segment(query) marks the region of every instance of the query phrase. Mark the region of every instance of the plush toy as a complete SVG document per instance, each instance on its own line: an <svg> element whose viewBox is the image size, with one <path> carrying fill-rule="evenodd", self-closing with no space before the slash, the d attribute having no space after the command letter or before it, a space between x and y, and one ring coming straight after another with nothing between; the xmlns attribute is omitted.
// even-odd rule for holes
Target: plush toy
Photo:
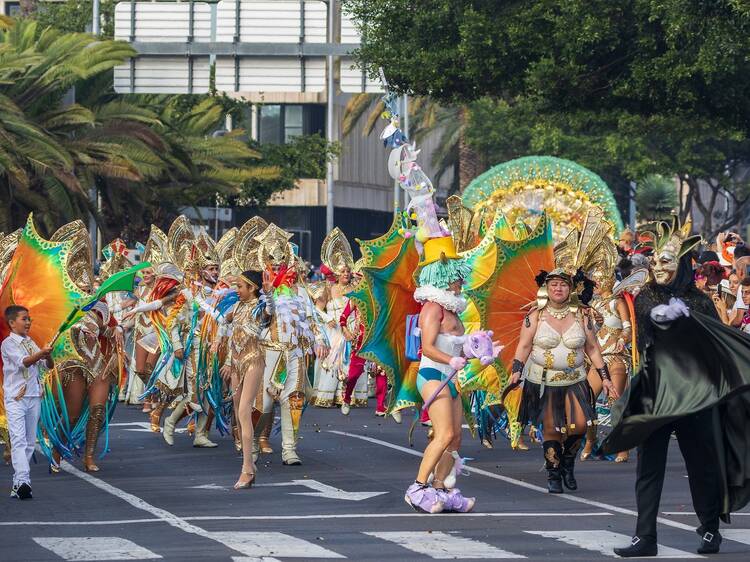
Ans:
<svg viewBox="0 0 750 562"><path fill-rule="evenodd" d="M502 346L497 345L492 341L493 331L477 331L465 337L463 348L464 356L468 359L478 359L483 366L487 366L491 364L503 349Z"/></svg>

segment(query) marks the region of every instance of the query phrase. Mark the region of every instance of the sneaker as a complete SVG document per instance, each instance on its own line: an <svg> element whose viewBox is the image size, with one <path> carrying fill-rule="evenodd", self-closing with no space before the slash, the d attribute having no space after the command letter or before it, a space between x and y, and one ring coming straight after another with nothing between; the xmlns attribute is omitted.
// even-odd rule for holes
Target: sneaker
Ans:
<svg viewBox="0 0 750 562"><path fill-rule="evenodd" d="M444 503L444 511L448 512L465 513L472 511L476 502L476 498L467 498L462 495L459 489L455 488L447 490L438 490L438 495Z"/></svg>
<svg viewBox="0 0 750 562"><path fill-rule="evenodd" d="M18 488L20 487L16 484L15 483L12 487L10 494L10 497L13 498L19 499L18 492Z"/></svg>
<svg viewBox="0 0 750 562"><path fill-rule="evenodd" d="M384 411L376 411L375 414L378 417L384 417L386 416L386 412Z"/></svg>
<svg viewBox="0 0 750 562"><path fill-rule="evenodd" d="M341 406L341 413L346 416L347 415L349 415L351 409L350 405L344 402Z"/></svg>
<svg viewBox="0 0 750 562"><path fill-rule="evenodd" d="M32 499L32 489L29 483L23 482L18 488L17 492L18 498L22 500L27 499Z"/></svg>
<svg viewBox="0 0 750 562"><path fill-rule="evenodd" d="M416 511L433 514L439 513L443 511L444 505L437 492L433 487L419 484L415 482L407 489L404 500Z"/></svg>

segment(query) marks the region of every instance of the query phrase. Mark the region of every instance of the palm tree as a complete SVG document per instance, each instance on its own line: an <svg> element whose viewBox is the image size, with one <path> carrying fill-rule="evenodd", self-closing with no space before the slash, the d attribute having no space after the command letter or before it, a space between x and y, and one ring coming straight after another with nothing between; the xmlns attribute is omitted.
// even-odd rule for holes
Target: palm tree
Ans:
<svg viewBox="0 0 750 562"><path fill-rule="evenodd" d="M636 203L638 212L639 220L647 222L652 222L668 219L670 215L678 206L679 201L677 194L677 189L674 180L658 175L652 175L637 183L636 198Z"/></svg>

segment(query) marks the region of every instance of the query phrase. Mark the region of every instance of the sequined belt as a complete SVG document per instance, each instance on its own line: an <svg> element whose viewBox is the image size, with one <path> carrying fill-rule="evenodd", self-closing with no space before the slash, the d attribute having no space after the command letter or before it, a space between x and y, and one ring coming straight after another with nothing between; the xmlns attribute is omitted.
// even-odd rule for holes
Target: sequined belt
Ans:
<svg viewBox="0 0 750 562"><path fill-rule="evenodd" d="M586 368L582 365L578 367L568 368L561 370L548 369L541 365L532 362L528 367L525 375L527 380L533 383L541 385L542 389L546 386L569 386L587 379Z"/></svg>

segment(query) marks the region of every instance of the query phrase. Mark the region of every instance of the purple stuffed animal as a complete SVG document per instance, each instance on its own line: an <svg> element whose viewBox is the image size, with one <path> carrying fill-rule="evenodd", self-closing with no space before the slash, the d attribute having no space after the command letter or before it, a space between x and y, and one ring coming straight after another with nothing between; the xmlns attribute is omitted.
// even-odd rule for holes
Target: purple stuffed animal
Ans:
<svg viewBox="0 0 750 562"><path fill-rule="evenodd" d="M463 348L464 356L468 359L479 359L480 363L484 366L490 365L503 349L503 347L495 344L492 339L493 331L476 331L465 337Z"/></svg>

